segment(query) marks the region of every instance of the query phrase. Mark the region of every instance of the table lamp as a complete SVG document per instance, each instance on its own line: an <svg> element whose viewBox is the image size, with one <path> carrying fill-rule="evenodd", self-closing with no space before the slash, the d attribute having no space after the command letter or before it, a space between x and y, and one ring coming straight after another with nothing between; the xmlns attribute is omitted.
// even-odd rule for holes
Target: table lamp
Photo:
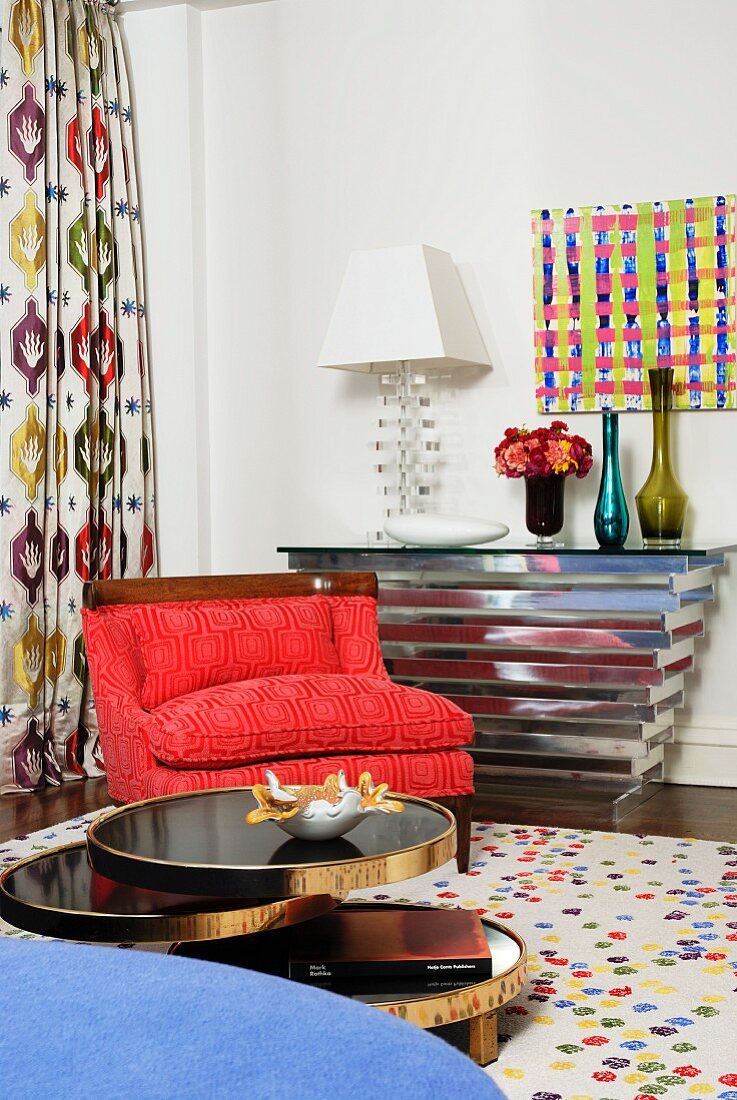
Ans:
<svg viewBox="0 0 737 1100"><path fill-rule="evenodd" d="M378 463L378 473L394 475L384 491L393 503L384 510L387 517L425 511L431 492L431 480L441 447L435 432L435 422L429 415L430 397L423 389L429 372L439 375L461 367L491 364L456 266L449 253L422 244L353 252L350 256L317 365L378 375L394 390L379 399L385 410L394 410L394 418L380 417L379 428L393 428L394 439L376 441L376 450L393 450L393 460Z"/></svg>

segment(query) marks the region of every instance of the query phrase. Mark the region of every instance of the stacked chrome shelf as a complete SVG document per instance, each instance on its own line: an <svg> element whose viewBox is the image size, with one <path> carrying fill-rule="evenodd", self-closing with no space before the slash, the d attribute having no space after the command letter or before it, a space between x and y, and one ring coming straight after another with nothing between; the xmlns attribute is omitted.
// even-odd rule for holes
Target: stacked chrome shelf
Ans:
<svg viewBox="0 0 737 1100"><path fill-rule="evenodd" d="M683 704L684 676L693 666L695 640L703 635L705 606L714 599L716 573L724 564L724 548L655 551L638 548L611 552L585 547L564 547L541 551L505 541L488 547L451 550L380 547L286 547L290 568L301 570L369 570L379 574L380 635L387 666L394 680L445 694L474 717L476 733L472 748L478 783L539 787L564 785L611 794L615 817L648 794L647 785L663 777L664 745L673 739L675 710Z"/></svg>

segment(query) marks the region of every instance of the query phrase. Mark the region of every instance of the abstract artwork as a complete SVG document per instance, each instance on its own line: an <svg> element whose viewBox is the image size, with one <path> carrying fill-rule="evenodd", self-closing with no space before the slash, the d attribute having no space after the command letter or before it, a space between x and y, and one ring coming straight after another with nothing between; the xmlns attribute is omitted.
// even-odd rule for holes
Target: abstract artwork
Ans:
<svg viewBox="0 0 737 1100"><path fill-rule="evenodd" d="M735 309L735 195L727 195L628 205L535 210L532 215L534 279L536 393L539 413L566 413L605 410L637 411L651 408L647 369L674 367L674 408L689 410L737 408Z"/></svg>

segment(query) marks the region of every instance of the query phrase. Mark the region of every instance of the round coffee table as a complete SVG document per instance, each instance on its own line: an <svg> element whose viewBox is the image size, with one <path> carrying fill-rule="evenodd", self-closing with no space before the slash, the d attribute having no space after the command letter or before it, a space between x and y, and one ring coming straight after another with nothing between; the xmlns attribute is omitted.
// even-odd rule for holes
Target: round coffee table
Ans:
<svg viewBox="0 0 737 1100"><path fill-rule="evenodd" d="M101 815L90 826L86 837L91 865L98 873L122 883L144 888L208 896L247 898L288 897L315 894L346 895L349 891L412 878L439 867L454 857L456 846L455 818L447 809L418 797L400 796L405 808L403 813L367 815L346 837L316 843L289 837L272 821L247 826L244 815L258 806L250 788L229 788L174 795L130 804Z"/></svg>
<svg viewBox="0 0 737 1100"><path fill-rule="evenodd" d="M390 981L359 979L338 981L324 985L333 992L369 1004L425 1029L452 1029L463 1023L466 1030L460 1041L470 1055L479 1065L487 1065L497 1058L497 1010L520 994L527 976L527 952L525 942L510 929L485 916L480 919L491 951L493 969L491 978L440 993L416 992L393 992L401 987L400 978ZM172 946L169 953L233 965L287 978L290 940L296 929L270 932L251 940L237 938L211 943L179 943ZM404 903L345 902L340 909L370 909L377 912L388 909L429 909Z"/></svg>
<svg viewBox="0 0 737 1100"><path fill-rule="evenodd" d="M250 788L229 788L159 798L120 807L98 817L89 828L86 842L38 853L9 867L0 877L0 917L20 928L46 935L103 942L177 942L172 951L287 977L291 926L325 913L341 903L350 890L373 887L422 875L448 862L455 855L456 827L451 812L422 798L403 796L404 813L369 815L343 838L319 843L291 839L270 820L251 827L243 819L257 805ZM483 1066L496 1057L496 1010L520 992L527 969L525 943L508 928L482 917L492 956L492 978L444 992L395 992L383 986L334 990L425 1028L467 1027L462 1046ZM385 908L372 902L354 902L361 907Z"/></svg>
<svg viewBox="0 0 737 1100"><path fill-rule="evenodd" d="M88 864L86 843L80 842L32 855L14 864L0 876L0 916L12 925L45 936L104 943L194 941L252 934L283 927L319 916L337 906L343 898L326 894L300 897L238 900L233 898L209 898L142 889L117 882L96 873Z"/></svg>

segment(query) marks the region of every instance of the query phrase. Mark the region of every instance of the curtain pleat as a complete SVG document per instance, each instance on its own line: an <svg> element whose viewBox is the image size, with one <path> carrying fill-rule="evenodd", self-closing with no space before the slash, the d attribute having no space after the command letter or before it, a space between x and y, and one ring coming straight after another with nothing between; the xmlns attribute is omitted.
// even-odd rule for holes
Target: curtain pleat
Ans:
<svg viewBox="0 0 737 1100"><path fill-rule="evenodd" d="M140 213L135 168L131 101L119 31L108 5L77 0L1 0L0 117L0 313L0 790L34 790L69 778L101 774L103 767L92 701L88 687L80 615L83 583L89 579L152 575L156 564L152 438Z"/></svg>

